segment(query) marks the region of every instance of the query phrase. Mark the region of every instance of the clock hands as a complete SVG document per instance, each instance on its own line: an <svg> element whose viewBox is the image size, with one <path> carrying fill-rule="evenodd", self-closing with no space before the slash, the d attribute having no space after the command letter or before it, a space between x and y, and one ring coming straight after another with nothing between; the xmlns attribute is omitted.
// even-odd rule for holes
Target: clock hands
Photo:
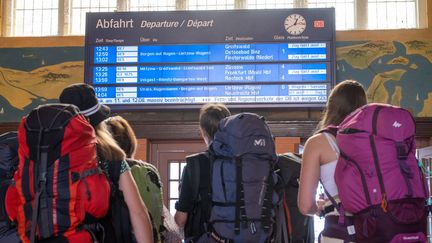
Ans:
<svg viewBox="0 0 432 243"><path fill-rule="evenodd" d="M296 25L298 20L298 17L292 25L285 27L288 29Z"/></svg>
<svg viewBox="0 0 432 243"><path fill-rule="evenodd" d="M298 16L295 20L295 21L292 25L285 27L288 29L297 25L297 24L302 25L304 25L304 23L300 22L298 23L299 18Z"/></svg>

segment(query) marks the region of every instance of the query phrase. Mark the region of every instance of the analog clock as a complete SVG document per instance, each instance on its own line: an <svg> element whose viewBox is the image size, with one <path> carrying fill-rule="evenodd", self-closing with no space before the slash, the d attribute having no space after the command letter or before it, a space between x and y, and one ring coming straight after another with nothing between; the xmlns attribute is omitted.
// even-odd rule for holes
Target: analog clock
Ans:
<svg viewBox="0 0 432 243"><path fill-rule="evenodd" d="M287 32L292 35L299 35L303 33L306 28L306 21L304 17L302 15L298 14L291 14L286 18L284 22L284 26Z"/></svg>

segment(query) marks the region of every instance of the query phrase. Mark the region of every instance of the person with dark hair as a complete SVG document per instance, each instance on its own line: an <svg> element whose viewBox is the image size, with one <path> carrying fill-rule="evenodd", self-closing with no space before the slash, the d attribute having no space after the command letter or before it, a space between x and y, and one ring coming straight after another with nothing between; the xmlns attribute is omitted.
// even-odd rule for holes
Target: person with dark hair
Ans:
<svg viewBox="0 0 432 243"><path fill-rule="evenodd" d="M199 118L200 130L202 137L207 145L211 142L218 128L219 121L226 117L231 116L230 112L226 106L220 103L210 103L202 106L200 110Z"/></svg>
<svg viewBox="0 0 432 243"><path fill-rule="evenodd" d="M82 83L67 86L62 92L59 98L60 102L75 105L80 109L80 113L86 117L95 130L97 139L97 153L100 167L107 175L110 181L115 185L112 189L120 191L123 196L129 212L130 223L133 229L133 234L137 242L153 242L152 227L147 209L140 197L139 191L130 171L130 168L125 160L126 158L125 152L119 147L107 129L106 124L102 122L109 116L110 112L109 107L99 103L92 86ZM114 217L111 211L110 220L114 226L113 229L104 231L108 236L105 236L105 242L120 241L124 241L119 234L123 235L132 234L132 232L119 232L119 228L115 226L117 224L129 224L129 222L114 222L121 220ZM111 230L116 234L110 237Z"/></svg>
<svg viewBox="0 0 432 243"><path fill-rule="evenodd" d="M337 160L339 156L339 150L336 144L335 136L328 132L322 132L330 127L339 125L345 117L358 108L367 104L367 98L363 86L358 82L351 80L346 80L336 85L331 92L324 112L323 117L318 126L318 132L308 139L305 145L304 150L301 170L298 203L300 211L306 215L312 215L316 214L325 215L325 227L322 235L321 242L343 242L343 240L353 241L352 235L345 226L340 226L336 217L329 217L339 215L336 209L331 202L332 198L339 204L338 191L335 183L334 176ZM326 195L323 199L316 201L316 192L319 180L321 181L325 190L330 198ZM347 222L350 214L346 214Z"/></svg>
<svg viewBox="0 0 432 243"><path fill-rule="evenodd" d="M186 158L187 163L183 171L179 199L175 206L176 210L175 217L175 221L180 227L184 227L185 242L195 242L204 236L207 231L206 226L210 217L212 198L211 200L210 161L208 152L204 152L192 155ZM200 129L201 135L207 146L211 143L216 132L220 120L231 115L229 110L224 104L218 103L209 103L202 106L200 110L199 119Z"/></svg>

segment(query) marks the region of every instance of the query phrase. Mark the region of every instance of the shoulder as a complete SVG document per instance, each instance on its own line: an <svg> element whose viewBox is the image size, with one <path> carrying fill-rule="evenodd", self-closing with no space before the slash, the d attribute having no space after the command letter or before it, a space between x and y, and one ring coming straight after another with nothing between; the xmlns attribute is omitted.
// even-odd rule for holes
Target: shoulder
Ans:
<svg viewBox="0 0 432 243"><path fill-rule="evenodd" d="M322 143L327 141L327 137L326 139L324 132L315 134L307 140L305 146L314 147L321 147Z"/></svg>
<svg viewBox="0 0 432 243"><path fill-rule="evenodd" d="M200 152L202 153L198 153L190 155L186 157L186 164L183 171L182 176L182 180L185 181L190 181L192 184L196 182L198 177L203 178L201 179L202 181L205 177L209 177L208 172L211 165L211 161L210 161L208 152Z"/></svg>
<svg viewBox="0 0 432 243"><path fill-rule="evenodd" d="M186 157L186 164L184 172L187 173L198 173L204 169L208 169L206 168L210 166L210 161L208 152L200 152L202 153L198 153L190 155Z"/></svg>
<svg viewBox="0 0 432 243"><path fill-rule="evenodd" d="M315 158L319 157L323 154L325 154L328 149L329 148L327 139L325 134L323 133L319 133L314 135L307 140L305 144L303 156L303 161L307 160L310 158Z"/></svg>
<svg viewBox="0 0 432 243"><path fill-rule="evenodd" d="M131 171L129 170L131 169L128 163L124 160L123 159L120 163L120 174L122 174L127 171Z"/></svg>
<svg viewBox="0 0 432 243"><path fill-rule="evenodd" d="M207 160L209 159L209 155L208 152L199 152L201 153L197 153L190 155L186 156L186 161L189 162L203 160Z"/></svg>
<svg viewBox="0 0 432 243"><path fill-rule="evenodd" d="M140 165L144 163L144 162L141 161L136 159L128 158L126 160L127 164L131 167L137 165L139 166Z"/></svg>
<svg viewBox="0 0 432 243"><path fill-rule="evenodd" d="M127 160L117 161L108 161L102 160L98 162L100 167L108 177L111 181L116 182L120 176L122 174L127 171L130 171L130 167L126 161Z"/></svg>

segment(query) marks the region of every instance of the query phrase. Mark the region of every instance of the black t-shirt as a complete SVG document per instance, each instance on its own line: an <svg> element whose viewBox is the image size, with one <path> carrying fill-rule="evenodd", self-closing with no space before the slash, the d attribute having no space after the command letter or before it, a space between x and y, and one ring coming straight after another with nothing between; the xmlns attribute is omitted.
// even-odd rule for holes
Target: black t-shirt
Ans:
<svg viewBox="0 0 432 243"><path fill-rule="evenodd" d="M192 211L193 207L194 199L192 193L193 195L192 189L193 191L192 182L191 184L192 180L193 173L191 173L192 171L190 167L192 166L191 163L187 163L185 167L182 174L179 198L175 205L175 209L178 211L189 213Z"/></svg>
<svg viewBox="0 0 432 243"><path fill-rule="evenodd" d="M183 171L179 199L175 206L176 210L179 211L189 213L185 227L185 237L187 238L200 236L207 231L206 230L205 226L210 217L211 209L211 168L210 170L211 163L207 151L189 156L185 159L187 163Z"/></svg>
<svg viewBox="0 0 432 243"><path fill-rule="evenodd" d="M201 194L204 192L209 194L211 186L210 175L210 160L207 152L203 152L188 156L186 159L187 164L184 169L182 174L179 198L174 208L178 211L189 213L193 211L194 205L199 198L194 198L197 196L203 196L201 195L193 195L198 193ZM199 190L195 193L194 190Z"/></svg>

